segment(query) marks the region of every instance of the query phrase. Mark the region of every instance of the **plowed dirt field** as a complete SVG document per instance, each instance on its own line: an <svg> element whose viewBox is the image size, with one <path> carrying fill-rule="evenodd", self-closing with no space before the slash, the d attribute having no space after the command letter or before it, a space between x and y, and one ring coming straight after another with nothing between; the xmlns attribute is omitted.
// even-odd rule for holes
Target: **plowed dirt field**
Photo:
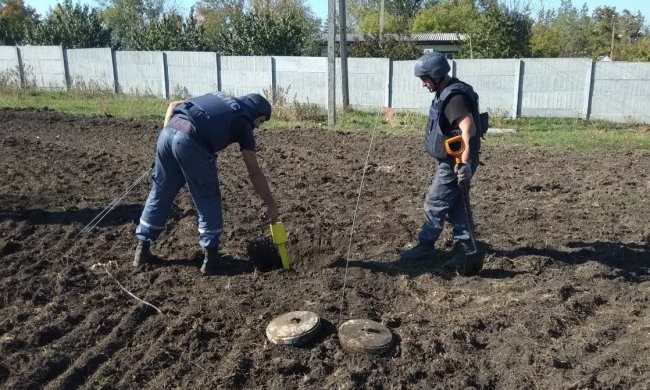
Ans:
<svg viewBox="0 0 650 390"><path fill-rule="evenodd" d="M371 155L352 244L344 312L339 311L349 233L369 136L320 130L258 130L259 157L274 190L289 237L294 270L261 272L250 265L246 245L268 235L261 202L252 191L238 147L231 147L218 157L225 222L222 251L229 254L218 276L201 277L198 270L201 258L191 200L184 189L178 197L166 231L153 249L162 264L134 272L131 264L135 243L133 231L150 184L146 178L88 236L76 234L151 165L159 125L154 122L101 117L77 117L46 110L0 109L0 389L507 389L649 389L650 380L650 154L646 151L581 152L534 147L515 149L484 142L483 165L473 181L472 198L479 239L487 245L486 268L476 277L459 277L439 269L452 245L447 231L439 243L440 256L437 261L399 262L397 250L413 243L422 219L422 202L435 168L432 161L423 154L419 137L379 136ZM387 325L396 337L396 346L384 357L344 352L335 333L339 325L351 318L373 319ZM328 325L316 340L302 348L272 345L265 339L265 327L273 317L294 309L317 312ZM162 314L125 293L125 289L162 310Z"/></svg>

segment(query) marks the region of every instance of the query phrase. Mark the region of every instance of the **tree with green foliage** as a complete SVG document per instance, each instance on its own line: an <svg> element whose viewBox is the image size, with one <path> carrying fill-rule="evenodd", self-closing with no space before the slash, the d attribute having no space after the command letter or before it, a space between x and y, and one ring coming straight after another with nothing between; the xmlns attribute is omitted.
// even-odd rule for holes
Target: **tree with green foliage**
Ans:
<svg viewBox="0 0 650 390"><path fill-rule="evenodd" d="M632 46L643 37L642 30L644 27L644 17L640 14L634 15L627 10L620 14L612 7L598 7L592 12L593 30L593 34L590 43L590 50L592 57L596 58L604 55L609 55L615 59L625 59L619 56L616 49L620 49L626 46ZM614 50L612 54L612 38L614 39L613 46Z"/></svg>
<svg viewBox="0 0 650 390"><path fill-rule="evenodd" d="M463 50L459 54L465 57L469 56L475 58L519 58L528 55L530 34L532 23L526 8L522 10L515 7L511 8L501 4L496 0L480 0L479 15L475 22L471 24L469 36L462 44Z"/></svg>
<svg viewBox="0 0 650 390"><path fill-rule="evenodd" d="M362 41L358 41L350 44L348 49L350 57L390 58L392 60L413 60L419 58L422 54L422 50L415 45L407 35L391 33L371 35L367 34Z"/></svg>
<svg viewBox="0 0 650 390"><path fill-rule="evenodd" d="M30 30L27 37L27 43L35 45L61 45L67 48L81 48L104 47L110 46L111 40L110 30L106 27L99 10L85 5L77 4L73 5L71 0L65 0L64 2L55 6L43 21Z"/></svg>
<svg viewBox="0 0 650 390"><path fill-rule="evenodd" d="M404 33L409 31L414 18L419 11L426 7L431 7L441 0L384 0L384 32L393 32ZM379 33L380 19L381 0L349 0L347 3L348 26L351 31L358 33L371 34Z"/></svg>
<svg viewBox="0 0 650 390"><path fill-rule="evenodd" d="M320 20L316 18L302 0L203 0L196 8L205 30L209 48L220 53L246 55L267 55L271 54L284 55L319 55L320 27Z"/></svg>
<svg viewBox="0 0 650 390"><path fill-rule="evenodd" d="M189 16L186 20L180 15L174 12L165 13L160 19L154 19L147 23L136 27L130 30L125 38L125 46L132 50L154 51L159 50L192 51L201 51L206 50L206 46L203 27L198 24L191 11Z"/></svg>
<svg viewBox="0 0 650 390"><path fill-rule="evenodd" d="M0 45L14 45L23 43L25 37L28 31L32 29L34 25L38 22L38 15L32 7L26 6L23 0L0 0Z"/></svg>
<svg viewBox="0 0 650 390"><path fill-rule="evenodd" d="M415 16L411 26L411 33L431 33L435 32L454 33L468 33L472 28L472 24L478 19L479 15L474 0L445 0L434 6L421 9Z"/></svg>
<svg viewBox="0 0 650 390"><path fill-rule="evenodd" d="M112 45L116 48L125 48L125 43L128 37L133 35L132 30L137 29L143 25L155 20L161 19L164 13L173 11L172 7L168 6L165 0L100 0L100 4L104 7L103 17L112 34Z"/></svg>
<svg viewBox="0 0 650 390"><path fill-rule="evenodd" d="M593 24L588 14L588 9L585 5L579 9L573 6L571 0L563 0L557 10L541 10L531 30L530 49L531 54L538 57L567 57L588 56L590 51L590 43L593 33Z"/></svg>
<svg viewBox="0 0 650 390"><path fill-rule="evenodd" d="M217 40L220 53L227 55L301 55L309 36L303 30L292 14L279 15L263 10L254 10L243 15L232 24L226 32L221 33Z"/></svg>

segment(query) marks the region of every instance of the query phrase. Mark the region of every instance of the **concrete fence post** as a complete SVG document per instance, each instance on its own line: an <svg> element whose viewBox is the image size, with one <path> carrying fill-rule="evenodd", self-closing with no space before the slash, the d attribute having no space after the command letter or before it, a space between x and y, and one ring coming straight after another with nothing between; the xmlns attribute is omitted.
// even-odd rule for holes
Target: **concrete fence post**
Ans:
<svg viewBox="0 0 650 390"><path fill-rule="evenodd" d="M162 94L164 99L169 99L169 81L167 65L167 56L163 51L161 54L163 58L162 59L162 70L161 68L162 74L162 90Z"/></svg>
<svg viewBox="0 0 650 390"><path fill-rule="evenodd" d="M591 113L591 106L593 95L594 76L595 66L595 62L591 61L588 68L586 76L584 91L583 102L583 106L582 119L589 120Z"/></svg>
<svg viewBox="0 0 650 390"><path fill-rule="evenodd" d="M390 59L388 59L387 67L388 67L387 71L386 84L385 106L388 107L392 107L392 84L393 76L393 61Z"/></svg>
<svg viewBox="0 0 650 390"><path fill-rule="evenodd" d="M25 68L22 60L22 56L18 46L15 46L16 53L17 65L18 70L20 79L20 88L25 90L26 86L26 82L27 84L25 73Z"/></svg>
<svg viewBox="0 0 650 390"><path fill-rule="evenodd" d="M451 60L450 62L451 68L451 77L457 77L457 63L455 60Z"/></svg>
<svg viewBox="0 0 650 390"><path fill-rule="evenodd" d="M275 93L277 82L276 66L276 62L275 58L271 56L270 58L271 64L271 90L268 92L273 96Z"/></svg>
<svg viewBox="0 0 650 390"><path fill-rule="evenodd" d="M524 62L520 59L515 62L515 71L513 97L513 104L511 116L512 118L516 118L520 116L521 112L522 88L523 77L524 71Z"/></svg>
<svg viewBox="0 0 650 390"><path fill-rule="evenodd" d="M218 54L215 53L216 57L216 62L217 70L216 68L217 76L217 89L218 91L222 91L222 69L221 60L222 56Z"/></svg>
<svg viewBox="0 0 650 390"><path fill-rule="evenodd" d="M67 53L67 49L66 49L61 46L64 72L65 81L66 87L66 91L70 91L72 86L72 82L70 73Z"/></svg>
<svg viewBox="0 0 650 390"><path fill-rule="evenodd" d="M116 51L112 49L111 50L112 65L114 84L114 90L116 94L118 94L122 91L119 90L121 89L119 84L117 68L116 63Z"/></svg>

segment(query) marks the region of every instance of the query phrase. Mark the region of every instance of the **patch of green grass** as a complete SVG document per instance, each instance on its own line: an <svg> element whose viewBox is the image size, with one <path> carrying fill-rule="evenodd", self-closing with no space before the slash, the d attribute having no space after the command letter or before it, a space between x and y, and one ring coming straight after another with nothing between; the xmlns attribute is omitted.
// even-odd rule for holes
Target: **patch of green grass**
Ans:
<svg viewBox="0 0 650 390"><path fill-rule="evenodd" d="M594 150L607 148L624 149L641 149L650 150L650 125L560 118L521 118L515 119L492 117L491 128L511 128L517 130L517 134L512 136L487 136L489 142L506 145L537 145L563 149L586 150ZM141 97L126 95L118 95L109 91L79 91L67 92L28 90L0 90L0 105L6 107L32 107L37 108L48 107L52 109L78 115L108 115L119 117L149 119L162 121L169 101L152 97ZM337 131L358 132L369 132L376 128L379 133L409 136L421 136L426 122L426 115L399 110L387 120L380 111L337 110L337 124L331 127L326 125L327 119L327 111L312 104L298 104L294 103L275 108L276 114L272 120L264 124L264 128L325 128Z"/></svg>
<svg viewBox="0 0 650 390"><path fill-rule="evenodd" d="M0 105L7 107L25 107L40 108L47 107L55 110L77 115L95 116L107 115L119 117L163 120L168 101L152 97L138 97L116 94L109 91L75 91L71 92L57 91L23 90L0 90Z"/></svg>

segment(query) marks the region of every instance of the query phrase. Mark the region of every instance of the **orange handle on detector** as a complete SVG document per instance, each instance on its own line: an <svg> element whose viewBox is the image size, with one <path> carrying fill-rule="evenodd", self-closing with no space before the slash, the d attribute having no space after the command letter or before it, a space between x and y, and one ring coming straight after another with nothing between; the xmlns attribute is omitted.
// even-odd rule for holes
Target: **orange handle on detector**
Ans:
<svg viewBox="0 0 650 390"><path fill-rule="evenodd" d="M455 158L455 161L458 165L461 161L461 157L466 148L465 143L462 138L462 136L458 135L445 140L445 147L447 154Z"/></svg>

